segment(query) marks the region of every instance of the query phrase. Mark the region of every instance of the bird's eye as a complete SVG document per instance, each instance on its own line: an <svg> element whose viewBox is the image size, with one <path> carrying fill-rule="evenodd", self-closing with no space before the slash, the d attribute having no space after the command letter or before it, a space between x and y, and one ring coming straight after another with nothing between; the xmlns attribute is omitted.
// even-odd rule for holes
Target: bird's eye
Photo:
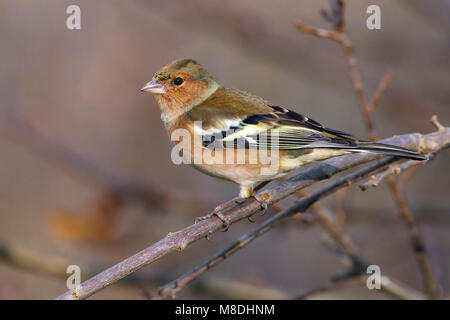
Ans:
<svg viewBox="0 0 450 320"><path fill-rule="evenodd" d="M173 82L174 84L178 86L182 84L184 80L180 77L178 77L174 79Z"/></svg>

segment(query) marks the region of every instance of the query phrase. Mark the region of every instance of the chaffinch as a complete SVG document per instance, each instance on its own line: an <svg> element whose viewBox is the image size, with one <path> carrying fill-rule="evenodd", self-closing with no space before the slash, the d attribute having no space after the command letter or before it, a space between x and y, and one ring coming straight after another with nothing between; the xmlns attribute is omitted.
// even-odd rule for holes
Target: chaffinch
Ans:
<svg viewBox="0 0 450 320"><path fill-rule="evenodd" d="M199 170L210 175L235 182L240 185L240 198L246 198L252 195L255 183L273 180L286 174L290 171L307 164L352 152L371 152L419 160L426 159L423 155L400 147L360 140L347 133L325 127L310 118L280 106L272 104L260 97L238 90L220 86L202 66L192 59L183 59L171 62L156 72L151 81L141 88L141 91L152 93L155 97L161 112L161 117L171 138L180 128L189 134L190 147L182 150L182 157ZM249 158L250 150L267 150L269 157L276 154L277 166L270 171L271 164L258 160L252 162ZM205 155L223 160L212 163L204 160ZM225 161L229 159L217 152L230 153L235 161ZM244 153L245 161L236 161L238 151Z"/></svg>

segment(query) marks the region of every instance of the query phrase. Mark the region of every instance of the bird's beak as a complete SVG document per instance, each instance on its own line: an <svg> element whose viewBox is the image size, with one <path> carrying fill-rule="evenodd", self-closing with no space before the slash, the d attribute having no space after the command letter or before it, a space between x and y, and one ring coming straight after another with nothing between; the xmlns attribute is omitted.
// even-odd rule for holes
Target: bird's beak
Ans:
<svg viewBox="0 0 450 320"><path fill-rule="evenodd" d="M145 91L154 94L165 94L166 92L166 91L163 85L159 80L155 79L153 79L142 87L140 90L141 91Z"/></svg>

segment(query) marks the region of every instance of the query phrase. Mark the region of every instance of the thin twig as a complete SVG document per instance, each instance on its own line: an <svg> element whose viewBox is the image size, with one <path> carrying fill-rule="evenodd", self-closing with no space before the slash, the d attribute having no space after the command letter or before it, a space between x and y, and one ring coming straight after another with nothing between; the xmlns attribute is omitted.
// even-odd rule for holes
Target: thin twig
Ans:
<svg viewBox="0 0 450 320"><path fill-rule="evenodd" d="M321 28L316 28L309 25L300 20L296 20L294 24L298 29L307 34L310 34L321 38L325 38L333 40L338 42L342 44L344 40L341 33L334 31Z"/></svg>
<svg viewBox="0 0 450 320"><path fill-rule="evenodd" d="M322 38L330 39L336 41L341 44L345 51L349 68L350 74L359 103L363 106L367 106L367 100L364 93L361 77L357 65L357 60L355 54L355 50L352 42L346 33L318 28L310 26L299 20L297 20L294 25L301 31L307 34L310 34ZM361 109L363 113L365 123L369 131L369 138L372 140L376 139L375 131L372 119L368 108L365 107Z"/></svg>
<svg viewBox="0 0 450 320"><path fill-rule="evenodd" d="M345 21L341 17L342 25L335 29L341 31L336 33L325 30L320 30L316 28L308 26L302 23L297 23L297 27L303 32L315 35L324 38L332 39L340 43L346 52L349 69L354 89L357 96L369 136L372 141L377 140L377 135L374 126L372 115L384 92L387 86L392 81L392 73L389 71L383 76L373 97L368 103L364 94L364 90L356 60L354 46L345 31ZM382 178L388 175L388 185L399 209L401 219L403 220L409 231L414 252L418 241L420 247L423 248L422 253L416 255L419 264L421 268L428 294L433 298L437 297L437 285L432 274L430 264L426 254L424 245L421 239L418 235L418 229L412 217L411 211L409 209L406 201L401 194L399 190L399 185L395 183L393 177L389 174L384 174L377 176L373 176L370 182L373 186L378 184L377 178ZM343 17L343 3L339 4L340 1L335 0L331 5L334 13ZM445 128L437 121L437 117L433 116L432 121L439 131ZM325 13L325 17L329 20L330 15Z"/></svg>
<svg viewBox="0 0 450 320"><path fill-rule="evenodd" d="M388 70L384 75L380 81L378 85L378 87L373 96L367 104L367 107L366 107L371 115L376 108L380 101L387 87L392 80L393 76L393 75L392 71Z"/></svg>
<svg viewBox="0 0 450 320"><path fill-rule="evenodd" d="M373 175L364 183L359 186L362 191L366 191L369 187L377 187L383 179L391 175L397 175L401 173L405 170L414 166L418 166L422 165L429 160L423 161L409 160L401 163L389 166L387 169L377 174Z"/></svg>
<svg viewBox="0 0 450 320"><path fill-rule="evenodd" d="M421 238L417 227L407 203L400 191L392 176L388 175L388 185L399 210L400 217L405 224L409 232L412 245L424 279L425 288L431 298L438 298L437 286L426 251L424 243ZM377 140L377 135L373 123L372 115L384 92L387 86L392 81L392 73L389 71L383 76L373 97L367 104L363 98L363 85L360 79L356 63L353 46L346 48L347 56L349 63L349 67L353 82L354 89L359 98L360 105L363 112L370 140ZM438 130L442 130L442 126L438 123L436 118L432 118L432 122L437 126ZM353 66L349 61L354 61ZM421 250L416 249L421 248Z"/></svg>
<svg viewBox="0 0 450 320"><path fill-rule="evenodd" d="M369 187L377 187L382 180L392 175L398 175L408 170L413 168L415 169L426 164L435 157L436 153L434 150L427 155L427 160L420 161L414 160L407 160L390 166L385 170L381 171L381 172L371 176L367 181L359 186L362 191L366 191ZM406 177L404 175L399 178L398 185L400 187L406 183L405 179L406 180L410 178L410 174ZM450 145L442 145L439 149L439 151L450 147Z"/></svg>
<svg viewBox="0 0 450 320"><path fill-rule="evenodd" d="M440 123L438 120L437 115L433 115L431 118L431 121L436 128L440 131L445 130L445 127L441 124Z"/></svg>
<svg viewBox="0 0 450 320"><path fill-rule="evenodd" d="M388 185L391 192L397 205L399 216L406 226L410 236L410 241L424 279L424 284L426 291L431 298L434 299L438 298L438 290L436 280L433 274L430 262L428 258L424 243L420 235L419 230L415 222L411 211L404 196L402 195L398 186L393 177L391 175L388 179Z"/></svg>
<svg viewBox="0 0 450 320"><path fill-rule="evenodd" d="M334 288L336 283L340 284L357 276L363 275L366 271L367 267L371 264L364 259L359 255L355 246L348 235L345 234L338 222L333 219L331 214L326 207L317 202L312 207L313 212L318 218L319 223L327 233L329 235L333 238L343 252L350 260L351 264L348 270L341 274L335 275L331 277L331 282L323 288L325 290L328 286L328 290ZM404 299L422 299L426 298L414 289L410 288L396 280L389 278L385 275L382 275L382 283L381 290L397 298Z"/></svg>
<svg viewBox="0 0 450 320"><path fill-rule="evenodd" d="M355 245L354 245L349 237L344 233L340 224L335 221L332 217L331 211L318 201L312 207L312 211L318 219L318 221L322 228L326 231L328 235L332 237L334 241L338 243L342 251L353 261L359 260ZM351 182L350 180L347 181Z"/></svg>
<svg viewBox="0 0 450 320"><path fill-rule="evenodd" d="M345 223L346 217L345 207L345 203L348 193L347 194L348 189L342 189L337 192L336 193L336 200L335 213L336 219L341 226Z"/></svg>

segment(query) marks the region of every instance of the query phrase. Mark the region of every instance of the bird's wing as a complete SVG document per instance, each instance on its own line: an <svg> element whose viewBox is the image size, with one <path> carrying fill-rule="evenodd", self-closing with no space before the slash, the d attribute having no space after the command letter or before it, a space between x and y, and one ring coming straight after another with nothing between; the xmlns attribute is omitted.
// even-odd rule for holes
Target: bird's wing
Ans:
<svg viewBox="0 0 450 320"><path fill-rule="evenodd" d="M287 150L292 150L306 148L355 148L358 142L354 137L346 133L324 127L319 123L304 116L282 107L269 105L266 101L254 96L250 96L239 91L227 92L224 98L223 92L211 101L207 101L200 106L193 109L189 115L193 121L202 121L202 126L196 131L203 136L203 145L207 148L231 147L236 148L255 148Z"/></svg>

